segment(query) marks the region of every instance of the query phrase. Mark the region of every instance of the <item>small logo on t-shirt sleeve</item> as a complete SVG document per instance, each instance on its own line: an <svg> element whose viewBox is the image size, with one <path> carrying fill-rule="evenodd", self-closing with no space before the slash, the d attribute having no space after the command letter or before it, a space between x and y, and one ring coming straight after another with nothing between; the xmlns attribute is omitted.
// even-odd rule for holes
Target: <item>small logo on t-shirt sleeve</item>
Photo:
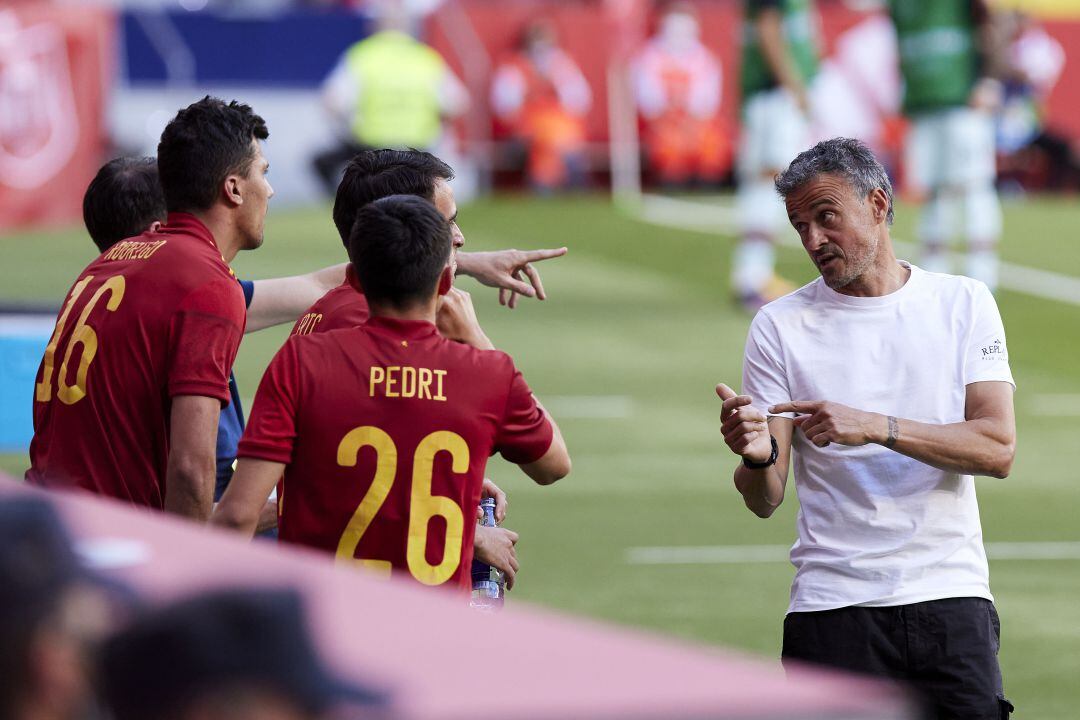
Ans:
<svg viewBox="0 0 1080 720"><path fill-rule="evenodd" d="M1007 351L1005 343L1000 339L996 339L989 345L981 348L981 355L982 359L1007 359Z"/></svg>

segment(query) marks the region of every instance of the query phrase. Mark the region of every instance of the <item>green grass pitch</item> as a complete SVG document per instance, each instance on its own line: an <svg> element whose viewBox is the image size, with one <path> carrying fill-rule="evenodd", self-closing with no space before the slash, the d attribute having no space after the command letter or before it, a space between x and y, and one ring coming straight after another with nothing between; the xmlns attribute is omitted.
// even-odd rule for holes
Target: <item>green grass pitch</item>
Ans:
<svg viewBox="0 0 1080 720"><path fill-rule="evenodd" d="M738 385L747 320L728 300L727 279L731 239L647 226L616 213L604 197L540 200L503 196L462 207L460 220L469 249L570 247L568 257L541 265L549 301L526 301L513 312L498 306L495 291L462 281L474 296L481 321L496 345L512 353L539 396L577 415L559 418L575 462L572 476L551 488L538 488L502 460L493 460L488 472L511 496L508 526L520 532L521 575L510 601L534 603L680 636L695 642L737 647L775 659L792 571L786 563L635 565L626 562L626 548L641 546L790 544L794 536L794 492L771 520L761 521L745 510L730 481L734 460L720 440L715 382ZM1039 415L1038 396L1063 395L1080 399L1080 308L1005 291L999 294L1018 386L1019 450L1011 478L977 480L986 541L1080 541L1080 402L1063 416ZM1003 621L1002 661L1007 691L1022 718L1073 718L1080 698L1080 560L1000 560L991 562L992 585ZM78 229L3 237L6 260L0 268L0 300L59 302L76 274L92 257L92 244ZM1008 261L1080 277L1076 201L1061 199L1008 204L1003 252ZM264 249L242 255L234 265L240 277L256 278L303 272L344 259L325 207L271 213ZM287 331L281 328L247 336L236 367L243 395L252 397L263 369ZM783 249L779 272L804 283L814 271L800 249ZM895 236L912 238L913 211L900 207ZM18 475L25 468L25 455L0 455L0 468ZM582 397L616 397L615 405L580 405Z"/></svg>

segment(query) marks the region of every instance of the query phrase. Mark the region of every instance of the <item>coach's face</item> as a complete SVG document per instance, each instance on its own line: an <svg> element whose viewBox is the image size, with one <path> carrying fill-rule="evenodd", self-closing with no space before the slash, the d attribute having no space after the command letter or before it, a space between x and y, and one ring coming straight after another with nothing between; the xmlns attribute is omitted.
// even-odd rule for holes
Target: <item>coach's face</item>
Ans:
<svg viewBox="0 0 1080 720"><path fill-rule="evenodd" d="M885 199L884 211L887 210L887 199L877 197L877 189L868 198L861 198L845 177L829 173L818 175L786 198L786 206L789 218L810 258L814 262L826 284L834 290L840 290L874 270L880 244L880 227L884 217L880 200Z"/></svg>
<svg viewBox="0 0 1080 720"><path fill-rule="evenodd" d="M240 192L243 199L242 210L239 222L239 228L244 241L242 249L255 249L262 245L264 237L264 228L269 199L273 196L274 192L268 180L269 163L263 155L258 141L253 140L254 156L246 176L241 181Z"/></svg>
<svg viewBox="0 0 1080 720"><path fill-rule="evenodd" d="M457 271L457 250L464 245L464 237L457 223L457 216L458 212L453 189L445 179L437 178L435 185L433 203L446 220L450 221L452 238L451 267L455 275Z"/></svg>

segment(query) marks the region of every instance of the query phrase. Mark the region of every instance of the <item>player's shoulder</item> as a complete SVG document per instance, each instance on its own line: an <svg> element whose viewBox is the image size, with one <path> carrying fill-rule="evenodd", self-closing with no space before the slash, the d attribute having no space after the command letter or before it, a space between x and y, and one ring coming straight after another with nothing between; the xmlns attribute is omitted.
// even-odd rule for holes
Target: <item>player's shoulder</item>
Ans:
<svg viewBox="0 0 1080 720"><path fill-rule="evenodd" d="M930 295L943 304L954 307L965 302L983 302L993 297L987 285L982 281L962 275L928 271L911 264L912 279L918 283L923 295Z"/></svg>
<svg viewBox="0 0 1080 720"><path fill-rule="evenodd" d="M496 349L480 349L439 336L433 340L430 350L432 356L439 357L447 364L488 379L493 383L498 377L512 375L516 369L512 356L506 352Z"/></svg>

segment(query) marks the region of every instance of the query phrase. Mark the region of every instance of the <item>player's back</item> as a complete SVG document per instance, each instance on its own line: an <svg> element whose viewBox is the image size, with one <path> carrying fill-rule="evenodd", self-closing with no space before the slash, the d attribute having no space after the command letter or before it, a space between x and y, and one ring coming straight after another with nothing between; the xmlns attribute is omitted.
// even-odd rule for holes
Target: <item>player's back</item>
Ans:
<svg viewBox="0 0 1080 720"><path fill-rule="evenodd" d="M364 296L354 285L355 279L353 268L350 264L346 270L346 279L342 284L330 290L312 305L295 323L291 335L302 335L325 332L332 330L357 327L367 321L370 315L368 305Z"/></svg>
<svg viewBox="0 0 1080 720"><path fill-rule="evenodd" d="M77 487L147 506L162 508L168 448L168 422L172 396L186 394L228 399L227 378L244 327L243 294L206 227L191 215L173 214L159 233L149 233L117 243L87 266L68 293L38 371L34 405L35 434L30 449L31 467L26 474L27 482L54 487Z"/></svg>
<svg viewBox="0 0 1080 720"><path fill-rule="evenodd" d="M468 587L476 511L488 456L497 450L514 463L537 461L549 448L553 431L508 355L497 351L481 351L440 337L431 323L373 318L361 327L289 339L266 373L238 455L286 463L279 519L279 539L327 550L341 559L388 572L391 568L424 584Z"/></svg>

